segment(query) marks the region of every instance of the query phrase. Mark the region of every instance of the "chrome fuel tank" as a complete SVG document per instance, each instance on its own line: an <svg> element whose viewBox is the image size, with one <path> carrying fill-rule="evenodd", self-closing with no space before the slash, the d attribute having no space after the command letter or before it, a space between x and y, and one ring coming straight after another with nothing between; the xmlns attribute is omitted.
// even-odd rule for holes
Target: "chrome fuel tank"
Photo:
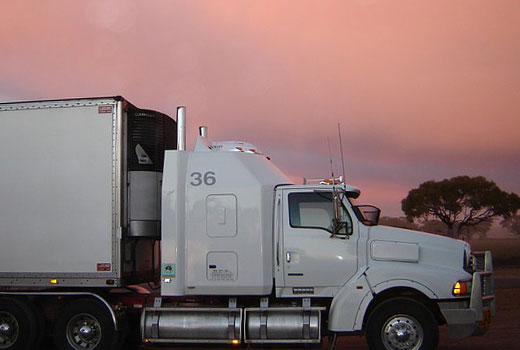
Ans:
<svg viewBox="0 0 520 350"><path fill-rule="evenodd" d="M241 309L231 308L148 308L143 311L141 318L141 334L143 342L148 343L234 343L241 340L241 331L242 313Z"/></svg>
<svg viewBox="0 0 520 350"><path fill-rule="evenodd" d="M312 307L314 308L269 307L271 308L249 308L245 309L245 343L318 343L321 339L321 312L324 308Z"/></svg>

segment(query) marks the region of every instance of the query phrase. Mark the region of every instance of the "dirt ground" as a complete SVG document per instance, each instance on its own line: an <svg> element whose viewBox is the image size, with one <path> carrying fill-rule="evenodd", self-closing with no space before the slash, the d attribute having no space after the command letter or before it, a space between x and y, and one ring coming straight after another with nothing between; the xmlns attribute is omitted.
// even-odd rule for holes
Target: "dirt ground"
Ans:
<svg viewBox="0 0 520 350"><path fill-rule="evenodd" d="M519 340L520 332L520 267L504 267L495 269L495 293L497 300L497 316L494 318L490 328L487 333L481 336L468 338L460 340L451 340L448 336L448 331L446 327L440 327L439 350L488 350L492 349L509 350L515 350L520 348ZM356 350L364 350L368 349L365 338L360 336L338 337L335 349ZM185 347L181 346L171 347L148 347L140 346L140 350L148 350L159 349L163 350L172 349L189 349L193 350L202 349L217 349L214 347ZM326 338L323 343L323 349L328 349L328 341ZM219 347L218 349L232 349L231 347L227 348L223 348ZM250 349L262 349L257 346ZM279 348L269 347L269 349L274 350ZM285 347L280 349L286 350L289 348ZM291 347L296 350L299 347Z"/></svg>

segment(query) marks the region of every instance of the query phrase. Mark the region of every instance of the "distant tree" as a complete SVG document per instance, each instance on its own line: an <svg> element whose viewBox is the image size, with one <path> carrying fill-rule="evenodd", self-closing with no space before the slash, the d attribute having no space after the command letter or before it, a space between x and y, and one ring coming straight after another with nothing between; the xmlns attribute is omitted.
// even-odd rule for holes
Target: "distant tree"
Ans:
<svg viewBox="0 0 520 350"><path fill-rule="evenodd" d="M431 220L424 220L421 224L419 228L423 231L430 233L435 234L446 236L448 236L449 232L446 226L442 221L433 219L429 219Z"/></svg>
<svg viewBox="0 0 520 350"><path fill-rule="evenodd" d="M407 197L402 200L402 209L409 221L419 219L425 221L438 218L446 226L449 236L457 238L464 238L468 233L469 228L474 227L485 222L489 222L496 217L509 218L517 213L520 206L520 197L513 193L504 192L493 182L481 177L458 176L440 181L427 181L409 192Z"/></svg>
<svg viewBox="0 0 520 350"><path fill-rule="evenodd" d="M465 235L468 239L473 237L474 238L483 239L487 237L487 234L491 228L493 224L493 220L487 220L489 221L484 221L474 226L470 226L466 227L466 231Z"/></svg>
<svg viewBox="0 0 520 350"><path fill-rule="evenodd" d="M386 217L381 217L379 221L379 224L387 226L416 230L418 229L418 227L415 223L408 221L406 217L390 217L384 216Z"/></svg>
<svg viewBox="0 0 520 350"><path fill-rule="evenodd" d="M516 234L520 235L520 217L519 215L515 215L515 216L505 219L500 223L502 227L506 228L510 231Z"/></svg>

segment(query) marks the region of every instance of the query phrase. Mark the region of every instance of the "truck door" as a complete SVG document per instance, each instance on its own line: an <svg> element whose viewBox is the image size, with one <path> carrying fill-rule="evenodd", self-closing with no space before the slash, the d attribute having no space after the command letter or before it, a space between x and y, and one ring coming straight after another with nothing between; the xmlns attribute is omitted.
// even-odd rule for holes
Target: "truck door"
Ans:
<svg viewBox="0 0 520 350"><path fill-rule="evenodd" d="M341 210L346 226L339 234L333 235L333 215L332 192L319 192L311 190L299 190L297 191L284 191L283 198L283 209L282 225L284 281L286 287L293 288L293 293L303 293L310 290L316 295L329 296L333 288L319 288L323 287L340 287L357 271L357 247L358 233L354 229L351 217L347 209L343 206Z"/></svg>

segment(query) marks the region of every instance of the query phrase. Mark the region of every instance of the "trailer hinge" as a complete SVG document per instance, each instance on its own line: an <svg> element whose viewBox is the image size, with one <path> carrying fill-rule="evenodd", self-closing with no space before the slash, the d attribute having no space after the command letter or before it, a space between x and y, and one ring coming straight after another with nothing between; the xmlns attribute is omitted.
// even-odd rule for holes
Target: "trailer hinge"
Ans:
<svg viewBox="0 0 520 350"><path fill-rule="evenodd" d="M269 298L267 297L262 297L260 300L260 307L263 308L268 308L269 302Z"/></svg>
<svg viewBox="0 0 520 350"><path fill-rule="evenodd" d="M228 305L229 308L236 308L237 306L237 298L229 298Z"/></svg>
<svg viewBox="0 0 520 350"><path fill-rule="evenodd" d="M162 297L155 297L154 300L154 307L156 308L160 308L162 305Z"/></svg>

